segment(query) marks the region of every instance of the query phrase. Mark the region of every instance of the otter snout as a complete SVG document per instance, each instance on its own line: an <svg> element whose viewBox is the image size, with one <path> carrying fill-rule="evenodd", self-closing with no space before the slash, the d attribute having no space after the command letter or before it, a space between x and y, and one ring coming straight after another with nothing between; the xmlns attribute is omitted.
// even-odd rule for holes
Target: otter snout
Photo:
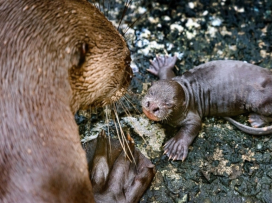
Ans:
<svg viewBox="0 0 272 203"><path fill-rule="evenodd" d="M142 101L142 109L145 115L150 119L155 121L159 121L161 120L160 113L161 108L159 102L155 101L152 101L151 98L147 98L145 97Z"/></svg>
<svg viewBox="0 0 272 203"><path fill-rule="evenodd" d="M148 108L150 112L154 114L155 116L156 112L158 112L160 108L157 103L151 101L147 101L146 104L146 108Z"/></svg>

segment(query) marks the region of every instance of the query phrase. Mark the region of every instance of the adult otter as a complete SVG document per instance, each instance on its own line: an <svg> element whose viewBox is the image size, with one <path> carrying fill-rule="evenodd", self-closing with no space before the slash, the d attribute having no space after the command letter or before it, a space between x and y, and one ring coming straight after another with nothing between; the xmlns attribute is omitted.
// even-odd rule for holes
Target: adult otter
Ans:
<svg viewBox="0 0 272 203"><path fill-rule="evenodd" d="M83 0L64 0L46 1L30 0L12 1L0 0L0 49L1 92L0 105L0 169L1 173L0 182L0 198L2 202L94 202L87 166L86 155L82 148L79 138L78 131L73 115L78 108L86 108L90 106L101 106L112 102L121 97L130 82L132 75L130 64L130 53L124 40L108 20L91 4ZM126 182L118 186L127 188ZM135 195L132 190L128 195ZM138 187L142 191L142 183ZM114 195L114 191L109 191Z"/></svg>
<svg viewBox="0 0 272 203"><path fill-rule="evenodd" d="M181 127L177 135L168 141L163 148L170 159L179 160L184 160L188 153L188 148L198 134L201 128L201 118L205 116L222 116L224 117L244 132L257 135L272 133L272 126L261 128L254 128L243 125L226 116L234 116L246 113L251 113L249 121L253 127L260 127L272 122L272 72L266 69L250 64L238 61L225 60L209 62L196 67L186 72L181 77L175 77L173 70L176 61L176 57L158 57L151 64L149 71L155 75L159 76L160 81L154 83L142 101L143 111L150 119L157 121L164 120L173 125Z"/></svg>

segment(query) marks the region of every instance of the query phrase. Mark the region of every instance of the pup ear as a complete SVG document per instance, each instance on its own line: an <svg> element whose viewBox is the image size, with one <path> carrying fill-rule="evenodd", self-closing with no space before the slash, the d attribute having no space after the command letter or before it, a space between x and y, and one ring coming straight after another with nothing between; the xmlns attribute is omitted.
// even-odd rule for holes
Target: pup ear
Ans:
<svg viewBox="0 0 272 203"><path fill-rule="evenodd" d="M71 62L73 67L78 68L80 68L82 66L86 59L86 53L87 53L89 48L88 45L89 44L84 43L80 43L75 49L71 57Z"/></svg>

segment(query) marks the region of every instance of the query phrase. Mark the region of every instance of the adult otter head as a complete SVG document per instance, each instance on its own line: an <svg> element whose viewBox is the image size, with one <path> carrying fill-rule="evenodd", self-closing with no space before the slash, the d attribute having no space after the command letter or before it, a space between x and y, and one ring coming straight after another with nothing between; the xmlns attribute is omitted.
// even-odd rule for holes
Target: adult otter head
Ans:
<svg viewBox="0 0 272 203"><path fill-rule="evenodd" d="M106 104L121 96L130 81L131 71L129 66L130 58L130 53L123 39L112 25L92 4L82 0L61 0L47 1L31 0L9 1L0 0L0 90L1 94L0 101L0 144L0 166L3 176L0 177L0 193L5 195L3 202L92 202L92 191L87 166L86 155L81 146L78 133L78 127L75 122L73 114L78 108L83 108L93 105L101 105Z"/></svg>
<svg viewBox="0 0 272 203"><path fill-rule="evenodd" d="M143 111L148 118L155 121L160 121L167 120L170 116L172 117L175 112L182 112L182 110L186 110L186 103L185 93L183 89L180 84L175 81L171 80L160 80L156 82L149 88L149 89L147 93L142 100L142 107Z"/></svg>
<svg viewBox="0 0 272 203"><path fill-rule="evenodd" d="M37 1L25 0L16 2L2 2L0 6L6 9L9 14L2 12L1 18L1 22L13 22L2 25L5 29L0 30L1 61L1 67L9 67L10 71L22 76L18 78L23 84L25 82L28 90L29 79L42 88L53 87L55 92L59 91L58 96L64 101L69 94L70 105L73 112L80 108L85 108L90 106L99 106L107 104L117 100L123 95L132 77L132 71L130 67L130 52L123 38L112 24L105 18L103 14L90 3L83 0L68 0L44 2L45 1ZM21 72L17 70L20 67L29 67L27 72ZM11 61L17 64L10 64Z"/></svg>
<svg viewBox="0 0 272 203"><path fill-rule="evenodd" d="M72 42L71 48L67 47L65 51L70 51L71 55L72 68L69 71L70 82L73 92L73 96L71 100L72 109L87 108L90 106L102 106L117 101L126 91L132 77L132 71L130 67L130 52L124 39L112 25L113 24L104 18L102 13L97 10L83 9L81 5L78 9L76 1L71 9L76 9L76 12L72 12L70 20L77 19L74 23L76 25L73 30L74 34L80 40ZM71 43L69 39L67 40Z"/></svg>

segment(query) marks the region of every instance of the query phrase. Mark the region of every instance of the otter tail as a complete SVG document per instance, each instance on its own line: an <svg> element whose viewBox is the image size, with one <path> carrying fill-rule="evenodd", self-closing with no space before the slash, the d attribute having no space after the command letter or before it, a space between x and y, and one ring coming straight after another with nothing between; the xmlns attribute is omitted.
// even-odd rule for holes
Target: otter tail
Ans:
<svg viewBox="0 0 272 203"><path fill-rule="evenodd" d="M249 134L256 135L263 135L272 134L272 126L269 126L260 128L256 128L244 125L240 123L229 117L224 117L224 119L228 121L238 128L239 129L244 132Z"/></svg>

